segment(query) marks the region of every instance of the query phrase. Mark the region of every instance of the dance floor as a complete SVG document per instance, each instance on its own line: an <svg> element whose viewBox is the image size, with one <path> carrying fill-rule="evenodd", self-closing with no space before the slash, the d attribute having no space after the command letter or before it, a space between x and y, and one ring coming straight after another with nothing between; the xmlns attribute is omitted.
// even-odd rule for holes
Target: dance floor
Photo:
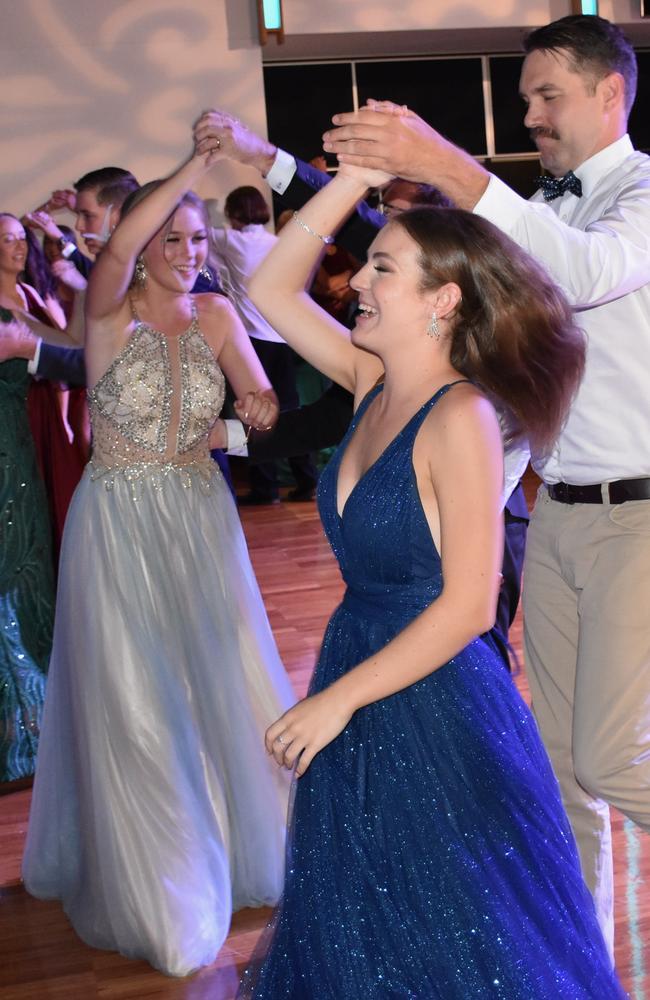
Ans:
<svg viewBox="0 0 650 1000"><path fill-rule="evenodd" d="M0 1000L154 1000L233 1000L239 976L271 911L247 909L235 915L227 942L214 965L183 981L166 978L143 963L87 948L74 934L58 903L36 901L26 894L20 881L20 861L27 823L30 793L29 789L0 796ZM305 693L326 621L343 590L336 566L323 536L314 503L284 503L275 507L242 510L242 517L253 560L280 652L299 695ZM650 1000L650 837L644 836L628 821L617 815L614 822L617 906L616 913L617 963L623 983L635 1000ZM519 615L512 633L515 648L521 654L521 621ZM524 696L528 697L524 673L516 679Z"/></svg>

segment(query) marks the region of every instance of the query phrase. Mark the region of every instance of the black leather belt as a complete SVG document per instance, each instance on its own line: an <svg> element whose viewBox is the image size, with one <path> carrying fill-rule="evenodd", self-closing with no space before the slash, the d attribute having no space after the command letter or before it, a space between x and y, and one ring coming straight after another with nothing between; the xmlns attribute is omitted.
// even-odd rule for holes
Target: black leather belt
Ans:
<svg viewBox="0 0 650 1000"><path fill-rule="evenodd" d="M575 485L563 483L551 484L547 486L548 493L551 499L568 504L585 503L600 504L609 502L613 504L618 504L633 500L650 500L650 477L636 479L622 480L602 485L601 484ZM604 492L606 499L602 500Z"/></svg>

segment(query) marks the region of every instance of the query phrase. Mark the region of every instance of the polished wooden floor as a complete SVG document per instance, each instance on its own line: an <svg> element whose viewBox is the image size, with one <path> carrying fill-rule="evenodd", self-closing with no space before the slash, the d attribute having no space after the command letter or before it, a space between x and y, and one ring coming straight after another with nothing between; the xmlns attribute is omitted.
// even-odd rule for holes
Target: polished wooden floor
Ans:
<svg viewBox="0 0 650 1000"><path fill-rule="evenodd" d="M20 882L20 860L26 830L30 791L22 790L0 797L0 1000L149 1000L233 1000L239 975L268 916L269 910L245 910L235 915L230 934L215 964L187 980L171 980L152 970L147 964L87 948L74 934L58 903L36 901L26 894ZM342 589L335 564L321 530L314 503L284 503L277 507L242 510L242 516L253 560L280 651L299 695L305 692L327 618L337 601ZM617 943L616 956L621 978L634 1000L650 1000L650 838L642 836L628 821L616 816L614 832L617 892L616 927ZM515 648L521 653L521 619L512 630ZM523 673L517 681L525 697L528 693Z"/></svg>

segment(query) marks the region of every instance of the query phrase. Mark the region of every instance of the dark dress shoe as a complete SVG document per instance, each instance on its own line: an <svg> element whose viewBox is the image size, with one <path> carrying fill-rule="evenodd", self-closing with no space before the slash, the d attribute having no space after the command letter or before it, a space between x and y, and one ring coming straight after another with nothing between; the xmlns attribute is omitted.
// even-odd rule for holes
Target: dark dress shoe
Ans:
<svg viewBox="0 0 650 1000"><path fill-rule="evenodd" d="M295 488L288 492L286 499L291 502L308 502L314 500L316 491L314 487L305 489Z"/></svg>
<svg viewBox="0 0 650 1000"><path fill-rule="evenodd" d="M249 493L236 499L239 506L265 506L276 505L280 503L280 499L277 497L267 497L261 494L253 493Z"/></svg>

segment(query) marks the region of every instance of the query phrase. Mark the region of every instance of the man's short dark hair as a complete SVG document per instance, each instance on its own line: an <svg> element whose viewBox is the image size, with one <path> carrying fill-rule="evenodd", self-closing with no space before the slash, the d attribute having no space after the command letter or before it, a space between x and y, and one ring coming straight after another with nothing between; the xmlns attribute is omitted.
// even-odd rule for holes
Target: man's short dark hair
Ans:
<svg viewBox="0 0 650 1000"><path fill-rule="evenodd" d="M584 75L591 75L596 83L611 72L620 73L624 79L625 89L625 105L628 115L634 102L637 86L637 61L632 45L621 29L604 18L594 15L570 15L534 30L524 38L524 50L527 54L537 50L564 51L569 54L569 62L573 70Z"/></svg>
<svg viewBox="0 0 650 1000"><path fill-rule="evenodd" d="M78 193L85 191L96 191L97 202L102 205L111 204L119 208L128 196L134 191L138 190L140 186L133 174L123 168L115 167L105 167L90 172L82 176L73 186Z"/></svg>
<svg viewBox="0 0 650 1000"><path fill-rule="evenodd" d="M382 194L383 200L390 201L391 197L401 197L410 202L413 207L453 207L452 201L435 186L422 182L412 182L396 176L387 185Z"/></svg>
<svg viewBox="0 0 650 1000"><path fill-rule="evenodd" d="M267 203L258 188L249 185L245 185L232 190L225 199L224 211L227 218L235 221L244 226L253 224L264 225L270 220L270 213Z"/></svg>

